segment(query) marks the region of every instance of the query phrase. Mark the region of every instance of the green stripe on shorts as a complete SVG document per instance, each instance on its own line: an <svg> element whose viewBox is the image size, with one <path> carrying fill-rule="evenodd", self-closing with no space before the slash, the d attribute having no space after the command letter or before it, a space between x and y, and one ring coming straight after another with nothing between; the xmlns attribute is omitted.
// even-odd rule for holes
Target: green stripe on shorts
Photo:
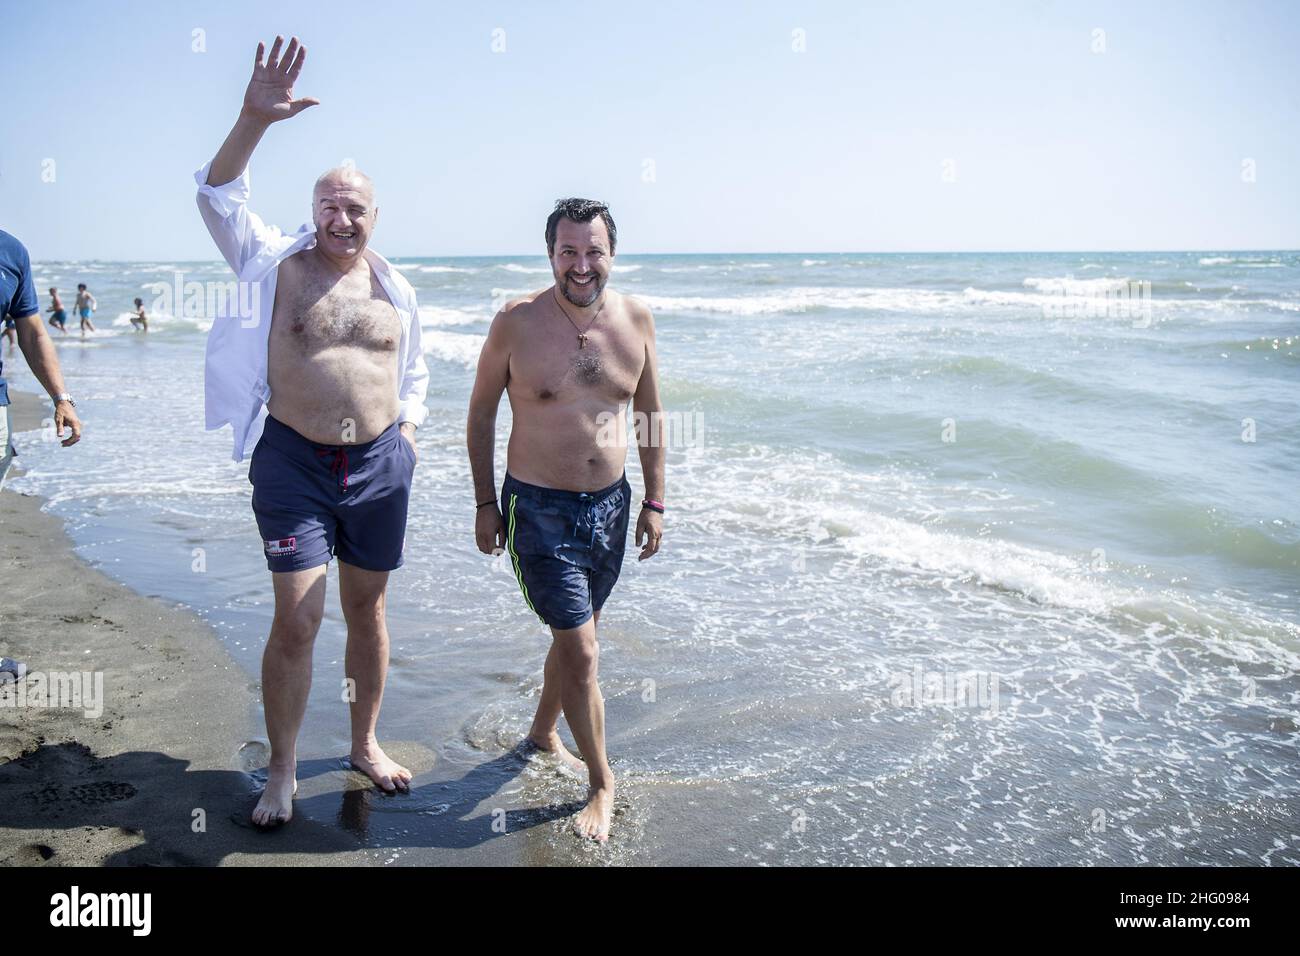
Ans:
<svg viewBox="0 0 1300 956"><path fill-rule="evenodd" d="M512 493L509 508L509 524L507 540L507 544L519 586L529 608L534 614L538 613L532 603L522 576L519 560L514 545L514 536L516 524L515 508L517 495Z"/></svg>

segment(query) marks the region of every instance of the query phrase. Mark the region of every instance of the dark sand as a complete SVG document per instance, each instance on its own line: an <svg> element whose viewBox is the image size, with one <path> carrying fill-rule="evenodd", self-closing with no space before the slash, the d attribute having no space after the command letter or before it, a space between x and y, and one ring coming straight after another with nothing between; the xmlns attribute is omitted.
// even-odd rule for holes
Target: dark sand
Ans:
<svg viewBox="0 0 1300 956"><path fill-rule="evenodd" d="M32 673L101 671L104 681L102 714L91 719L83 709L4 706L16 698L14 684L0 690L0 865L309 865L610 863L619 856L568 836L566 822L583 790L580 780L567 779L542 756L527 760L509 753L475 766L435 766L434 743L380 741L417 775L410 795L383 796L361 775L346 769L338 755L315 757L301 752L295 820L273 833L258 832L249 822L266 750L247 742L264 740L257 685L230 657L211 628L189 612L142 596L100 573L76 555L59 519L40 510L41 499L6 490L0 496L0 654L26 662ZM37 427L51 413L44 400L12 391L14 434ZM42 439L31 434L15 439L20 455L24 444Z"/></svg>

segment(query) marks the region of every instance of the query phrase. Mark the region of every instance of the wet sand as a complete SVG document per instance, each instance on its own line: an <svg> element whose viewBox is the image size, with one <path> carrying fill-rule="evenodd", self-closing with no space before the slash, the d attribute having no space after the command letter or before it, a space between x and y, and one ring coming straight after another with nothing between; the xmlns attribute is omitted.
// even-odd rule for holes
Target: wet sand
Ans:
<svg viewBox="0 0 1300 956"><path fill-rule="evenodd" d="M274 832L259 832L248 822L266 758L258 686L230 657L213 629L185 609L142 596L105 576L76 555L59 519L40 510L42 499L5 490L0 496L0 654L26 662L28 692L36 674L77 673L103 674L102 713L87 716L87 708L18 705L15 684L0 689L0 865L222 865L549 864L618 862L618 850L584 845L567 834L566 823L586 788L543 756L527 759L507 751L476 764L441 763L433 741L388 741L380 741L416 774L411 794L383 796L339 756L301 753L294 821ZM42 437L23 433L51 414L45 400L11 391L17 450Z"/></svg>

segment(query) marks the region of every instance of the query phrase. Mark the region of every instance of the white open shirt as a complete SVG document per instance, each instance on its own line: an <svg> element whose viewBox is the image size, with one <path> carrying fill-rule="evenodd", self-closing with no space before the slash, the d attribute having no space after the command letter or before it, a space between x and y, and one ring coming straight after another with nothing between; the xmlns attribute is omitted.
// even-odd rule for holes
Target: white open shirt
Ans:
<svg viewBox="0 0 1300 956"><path fill-rule="evenodd" d="M206 185L210 162L195 173L200 213L214 241L242 284L248 284L242 298L252 309L242 316L238 297L217 311L208 335L205 364L205 424L209 431L230 423L234 434L233 460L240 461L253 450L262 432L270 390L267 382L268 344L279 264L293 254L315 246L315 226L307 222L291 235L264 223L247 205L250 192L248 168L232 182L217 186ZM402 330L398 353L400 375L397 396L400 405L399 422L410 421L418 427L425 420L428 370L422 354L417 298L408 281L388 261L368 248L364 253L401 320Z"/></svg>

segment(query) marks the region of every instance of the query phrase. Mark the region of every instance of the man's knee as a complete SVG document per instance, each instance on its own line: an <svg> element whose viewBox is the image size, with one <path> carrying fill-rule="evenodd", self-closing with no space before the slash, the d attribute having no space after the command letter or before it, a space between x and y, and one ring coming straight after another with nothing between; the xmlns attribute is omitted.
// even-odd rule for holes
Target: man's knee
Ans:
<svg viewBox="0 0 1300 956"><path fill-rule="evenodd" d="M385 596L389 573L368 571L339 560L339 594L341 610L350 628L360 627L381 622L385 611Z"/></svg>
<svg viewBox="0 0 1300 956"><path fill-rule="evenodd" d="M318 632L322 618L322 610L300 604L289 608L277 608L273 619L271 639L284 649L291 651L302 651L311 647Z"/></svg>
<svg viewBox="0 0 1300 956"><path fill-rule="evenodd" d="M382 620L384 615L384 591L381 589L377 591L367 590L353 590L340 594L340 604L346 622L352 627Z"/></svg>
<svg viewBox="0 0 1300 956"><path fill-rule="evenodd" d="M594 628L588 625L573 632L558 632L555 639L559 657L559 663L566 681L590 682L595 680L598 666L599 650L595 635Z"/></svg>

